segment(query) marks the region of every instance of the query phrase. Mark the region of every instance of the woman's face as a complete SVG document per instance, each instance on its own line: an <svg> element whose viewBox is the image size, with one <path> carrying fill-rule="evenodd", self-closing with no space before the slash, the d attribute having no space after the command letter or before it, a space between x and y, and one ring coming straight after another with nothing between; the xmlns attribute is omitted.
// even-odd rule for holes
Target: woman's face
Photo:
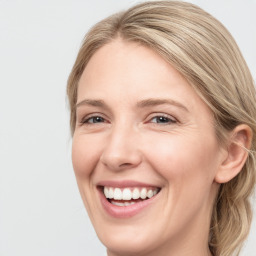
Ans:
<svg viewBox="0 0 256 256"><path fill-rule="evenodd" d="M152 50L138 44L125 42L118 39L100 48L93 56L86 67L79 82L77 106L77 122L73 139L72 160L80 192L89 216L100 239L108 249L110 255L117 255L130 252L136 255L165 255L167 251L174 255L203 255L207 252L208 236L212 206L218 186L213 180L222 160L222 154L215 135L213 115L206 105L199 97L185 79L170 65Z"/></svg>

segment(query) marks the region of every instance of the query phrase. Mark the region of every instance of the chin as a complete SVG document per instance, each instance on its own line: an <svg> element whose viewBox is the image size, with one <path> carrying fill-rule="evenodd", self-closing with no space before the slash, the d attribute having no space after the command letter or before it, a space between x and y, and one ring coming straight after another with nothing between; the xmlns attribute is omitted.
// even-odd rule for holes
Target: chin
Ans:
<svg viewBox="0 0 256 256"><path fill-rule="evenodd" d="M156 222L149 221L147 217L145 216L143 221L143 218L133 218L133 222L129 219L123 219L109 222L105 220L95 223L94 227L99 239L104 245L107 249L110 256L118 255L132 256L147 255L151 255L152 252L161 250L162 246L163 248L165 244L170 244L171 238L166 239L165 225L160 222L158 226L154 225ZM166 243L167 239L169 241ZM168 235L172 236L171 234Z"/></svg>
<svg viewBox="0 0 256 256"><path fill-rule="evenodd" d="M112 235L107 237L102 238L101 242L106 246L108 252L113 254L114 255L137 255L135 256L144 255L148 255L150 251L153 251L155 246L156 247L158 246L154 243L157 241L151 241L150 237L146 236L140 236L139 238L137 234L126 234L122 233L124 234L117 234L113 236Z"/></svg>

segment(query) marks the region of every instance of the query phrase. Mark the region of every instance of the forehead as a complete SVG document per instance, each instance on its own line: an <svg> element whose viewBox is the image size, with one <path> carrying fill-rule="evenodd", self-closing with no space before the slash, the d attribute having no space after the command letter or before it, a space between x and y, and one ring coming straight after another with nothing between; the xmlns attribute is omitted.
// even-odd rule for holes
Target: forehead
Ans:
<svg viewBox="0 0 256 256"><path fill-rule="evenodd" d="M164 90L169 89L174 84L180 87L180 90L185 88L180 85L186 85L187 87L191 87L183 76L161 57L151 49L133 42L126 42L118 39L100 48L92 57L88 63L79 81L78 97L85 93L95 93L110 90L115 91L119 89L131 91L135 96L140 91L150 91L160 94L164 94Z"/></svg>

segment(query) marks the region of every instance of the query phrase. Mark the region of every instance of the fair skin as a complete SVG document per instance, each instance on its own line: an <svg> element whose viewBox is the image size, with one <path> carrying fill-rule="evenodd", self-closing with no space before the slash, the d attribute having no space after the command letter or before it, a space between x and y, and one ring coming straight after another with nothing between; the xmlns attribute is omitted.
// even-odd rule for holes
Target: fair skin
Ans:
<svg viewBox="0 0 256 256"><path fill-rule="evenodd" d="M85 68L79 83L77 105L77 121L73 139L72 160L79 189L87 211L99 238L107 248L109 256L155 255L162 256L202 256L211 255L208 248L208 237L212 207L219 186L218 182L226 182L238 173L247 155L240 156L241 160L231 174L226 167L235 157L230 158L227 150L220 147L215 134L213 114L188 83L174 68L153 51L143 46L117 39L97 50ZM118 188L123 192L125 188L132 192L137 188L140 192L143 188L147 191L152 190L158 193L147 200L126 200L122 202L136 202L132 205L115 205L123 200L107 199L103 192L104 188ZM247 131L243 128L236 130L237 138L246 138ZM236 147L233 151L238 155Z"/></svg>

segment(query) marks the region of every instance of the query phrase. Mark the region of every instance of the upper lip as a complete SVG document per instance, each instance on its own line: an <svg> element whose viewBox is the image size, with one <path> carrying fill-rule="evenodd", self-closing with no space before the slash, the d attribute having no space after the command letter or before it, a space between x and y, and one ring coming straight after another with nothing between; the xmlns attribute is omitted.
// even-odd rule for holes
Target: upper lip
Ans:
<svg viewBox="0 0 256 256"><path fill-rule="evenodd" d="M140 182L132 180L118 180L120 181L114 180L104 180L106 181L101 181L97 183L97 186L104 187L113 187L118 188L135 187L151 187L160 188L160 187L155 185L155 184Z"/></svg>

